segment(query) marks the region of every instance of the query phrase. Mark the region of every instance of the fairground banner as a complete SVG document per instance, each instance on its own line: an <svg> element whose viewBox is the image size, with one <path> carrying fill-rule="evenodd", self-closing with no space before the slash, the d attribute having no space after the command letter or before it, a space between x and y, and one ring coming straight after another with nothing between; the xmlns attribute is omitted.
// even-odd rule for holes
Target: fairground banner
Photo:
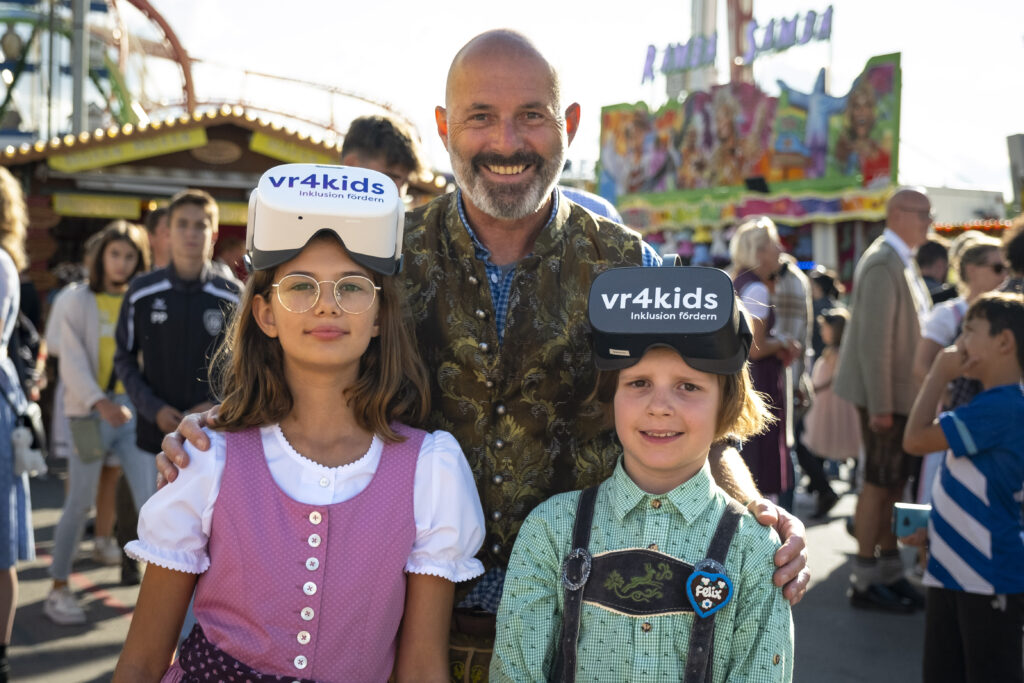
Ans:
<svg viewBox="0 0 1024 683"><path fill-rule="evenodd" d="M645 104L606 106L602 111L599 193L630 214L634 227L649 230L676 226L721 225L755 213L766 213L783 222L877 220L884 214L884 202L878 200L897 179L901 75L899 53L872 58L844 96L827 94L823 69L810 92L799 91L779 80L780 96L768 96L752 84L740 83L716 86L709 92L692 92L683 103L672 103L651 114Z"/></svg>

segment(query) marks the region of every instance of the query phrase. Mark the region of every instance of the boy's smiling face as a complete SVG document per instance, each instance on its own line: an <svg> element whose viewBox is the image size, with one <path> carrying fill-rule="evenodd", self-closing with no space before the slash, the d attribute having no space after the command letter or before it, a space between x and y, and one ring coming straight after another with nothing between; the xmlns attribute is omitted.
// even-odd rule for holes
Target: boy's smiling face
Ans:
<svg viewBox="0 0 1024 683"><path fill-rule="evenodd" d="M615 427L624 451L624 468L639 487L649 493L660 494L671 490L691 478L703 466L715 434L716 421L721 400L719 376L691 368L676 351L666 348L654 348L647 352L637 364L620 371L613 402Z"/></svg>

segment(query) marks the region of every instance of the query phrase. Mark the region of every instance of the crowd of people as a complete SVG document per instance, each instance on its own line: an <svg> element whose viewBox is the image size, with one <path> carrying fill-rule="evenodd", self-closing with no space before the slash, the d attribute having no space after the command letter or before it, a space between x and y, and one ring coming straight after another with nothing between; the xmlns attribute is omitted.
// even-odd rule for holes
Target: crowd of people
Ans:
<svg viewBox="0 0 1024 683"><path fill-rule="evenodd" d="M424 166L415 135L385 116L354 120L338 160L381 186L382 210L375 224L340 200L323 208L324 222L313 230L290 221L280 207L303 201L268 179L253 190L256 221L244 242L249 277L236 279L236 257L212 259L219 226L216 200L202 190L183 190L139 226L116 220L85 244L85 280L65 287L50 306L47 340L59 362L60 398L51 429L69 434L66 498L56 533L44 614L57 625L82 624L89 617L66 582L93 507L93 560L122 566L123 583L139 582L139 560L148 563L115 681L288 677L306 680L687 680L793 680L792 610L809 586L804 526L792 510L800 482L816 497L811 519L826 519L840 498L834 480L844 473L857 493L849 598L851 607L899 614L926 608L925 680L1023 680L1020 636L1024 615L1020 375L1024 350L1024 222L1003 241L968 233L951 246L930 234L931 206L924 190L899 187L888 201L884 231L859 260L848 299L839 275L821 265L802 272L768 217L751 217L731 232L729 270L670 268L638 232L556 186L581 113L563 98L558 73L523 34L492 30L473 39L454 56L436 121L459 189L406 214L403 199L410 177ZM0 490L10 497L0 516L4 568L0 604L8 644L16 605L17 562L34 558L27 473L15 473L9 437L0 438ZM17 181L0 168L0 346L15 335L26 216ZM636 323L627 296L653 285L714 294L707 325ZM0 431L11 434L29 402L13 361L3 359ZM935 506L928 532L898 535L891 522L897 502L930 502ZM900 554L899 537L921 547L921 581ZM0 681L7 678L6 644L0 644Z"/></svg>

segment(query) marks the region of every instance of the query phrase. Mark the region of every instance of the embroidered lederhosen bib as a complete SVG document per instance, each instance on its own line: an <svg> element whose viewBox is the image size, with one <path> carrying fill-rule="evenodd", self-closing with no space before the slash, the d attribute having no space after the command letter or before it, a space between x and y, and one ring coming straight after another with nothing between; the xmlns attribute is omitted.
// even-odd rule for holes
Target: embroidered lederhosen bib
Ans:
<svg viewBox="0 0 1024 683"><path fill-rule="evenodd" d="M572 549L563 566L564 603L561 647L555 668L562 683L574 683L576 672L576 652L582 604L587 602L630 616L653 616L692 612L696 615L691 634L683 683L704 683L711 680L711 664L715 614L733 598L733 586L723 567L731 542L744 511L740 505L730 500L723 513L708 548L706 558L694 566L658 551L647 549L626 549L591 555L588 550L597 486L582 491L573 530Z"/></svg>

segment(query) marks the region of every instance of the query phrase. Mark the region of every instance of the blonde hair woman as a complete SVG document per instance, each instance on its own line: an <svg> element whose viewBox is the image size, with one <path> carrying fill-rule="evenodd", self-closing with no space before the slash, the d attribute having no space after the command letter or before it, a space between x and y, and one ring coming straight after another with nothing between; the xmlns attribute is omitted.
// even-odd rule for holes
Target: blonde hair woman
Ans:
<svg viewBox="0 0 1024 683"><path fill-rule="evenodd" d="M751 373L755 389L768 397L771 411L776 419L770 428L746 442L741 452L761 493L775 497L793 488L793 476L785 433L784 368L801 349L797 342L772 336L775 319L771 297L781 264L779 258L783 251L775 224L771 219L762 216L745 221L737 228L730 243L730 252L733 262L731 274L737 295L752 316L754 341L750 351Z"/></svg>

